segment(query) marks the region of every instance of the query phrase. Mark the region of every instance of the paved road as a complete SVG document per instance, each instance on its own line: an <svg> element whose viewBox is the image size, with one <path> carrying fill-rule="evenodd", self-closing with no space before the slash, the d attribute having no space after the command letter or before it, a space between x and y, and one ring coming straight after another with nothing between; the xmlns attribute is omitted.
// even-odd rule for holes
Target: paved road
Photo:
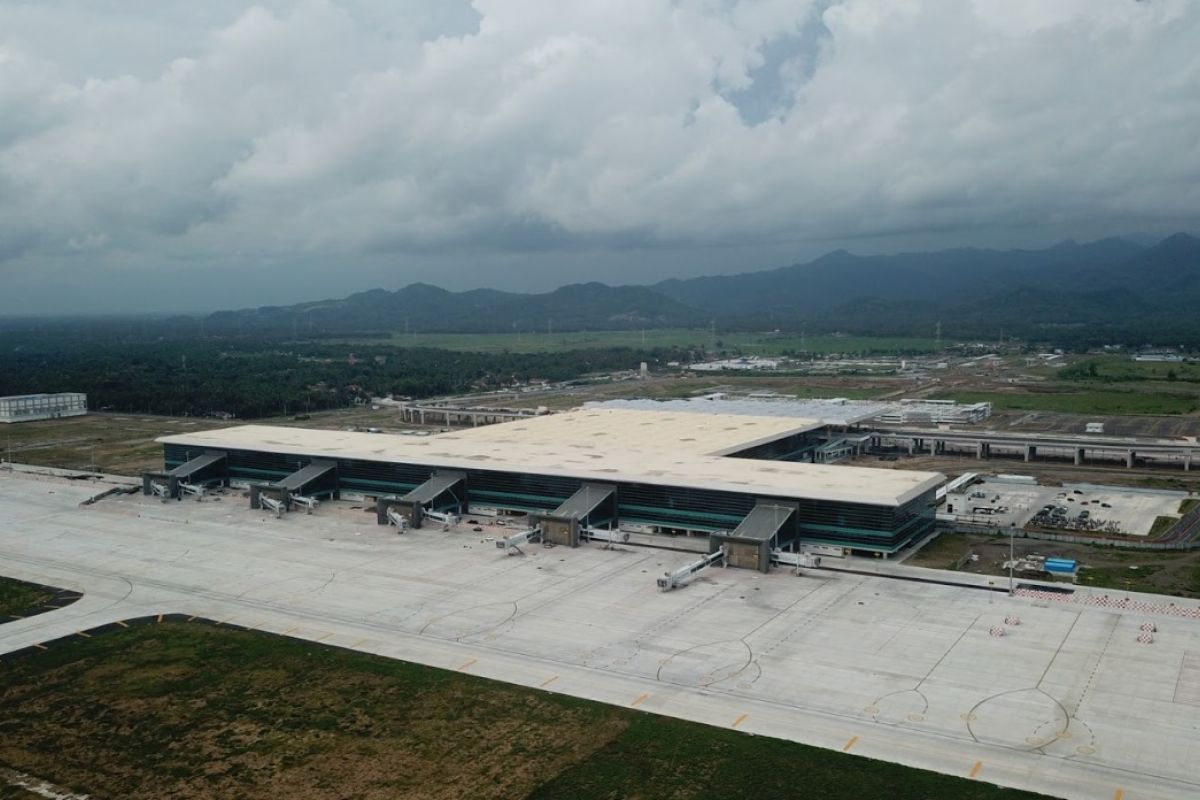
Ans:
<svg viewBox="0 0 1200 800"><path fill-rule="evenodd" d="M85 592L83 600L60 610L0 627L0 653L118 619L171 612L202 616L515 683L1071 798L1194 798L1200 795L1200 737L1200 621L1173 613L1160 597L1137 608L1051 601L863 574L707 571L684 589L662 595L653 577L692 558L687 554L631 548L529 548L527 556L505 556L473 532L413 531L402 536L374 524L372 515L343 503L279 520L247 510L241 498L163 504L136 496L107 499L84 509L76 504L95 489L17 474L0 476L0 573ZM1137 644L1141 624L1150 617L1160 625L1153 644ZM929 576L929 571L899 568L911 577Z"/></svg>

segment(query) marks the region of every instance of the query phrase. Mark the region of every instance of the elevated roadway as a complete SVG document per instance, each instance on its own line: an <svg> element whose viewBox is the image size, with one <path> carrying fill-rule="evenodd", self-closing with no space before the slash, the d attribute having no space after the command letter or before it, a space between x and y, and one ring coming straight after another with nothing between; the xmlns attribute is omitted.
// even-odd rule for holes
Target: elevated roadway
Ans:
<svg viewBox="0 0 1200 800"><path fill-rule="evenodd" d="M1039 459L1067 460L1079 465L1097 461L1123 463L1128 469L1149 463L1181 467L1185 472L1191 469L1194 454L1200 452L1200 444L1194 441L1130 438L1064 434L1042 434L1014 432L946 430L905 427L877 427L871 431L868 446L869 453L899 448L912 454L925 453L932 455L959 454L985 459L995 456L1015 457L1028 461Z"/></svg>

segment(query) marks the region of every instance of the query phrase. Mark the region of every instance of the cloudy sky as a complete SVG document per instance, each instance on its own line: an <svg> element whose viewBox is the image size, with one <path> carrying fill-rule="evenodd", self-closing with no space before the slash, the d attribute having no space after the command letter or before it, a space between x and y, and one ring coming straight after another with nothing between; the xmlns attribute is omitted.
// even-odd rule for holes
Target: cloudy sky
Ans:
<svg viewBox="0 0 1200 800"><path fill-rule="evenodd" d="M533 291L588 279L617 283L768 268L807 259L839 246L864 254L962 245L1041 246L1062 238L1200 230L1200 3L1190 0L268 0L255 5L224 0L4 0L0 4L0 314L206 309L292 302L423 280L456 289L485 286Z"/></svg>

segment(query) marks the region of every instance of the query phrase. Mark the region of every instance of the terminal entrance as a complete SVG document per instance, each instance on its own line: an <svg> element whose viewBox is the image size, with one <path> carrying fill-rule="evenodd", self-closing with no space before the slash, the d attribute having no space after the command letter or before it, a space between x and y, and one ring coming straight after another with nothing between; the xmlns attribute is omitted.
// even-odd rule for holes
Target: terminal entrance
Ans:
<svg viewBox="0 0 1200 800"><path fill-rule="evenodd" d="M331 461L315 460L276 482L265 484L251 484L250 489L250 508L272 511L277 517L297 506L304 507L307 513L312 513L322 501L339 497L337 464Z"/></svg>
<svg viewBox="0 0 1200 800"><path fill-rule="evenodd" d="M185 495L195 496L198 500L203 497L208 488L215 486L229 486L229 475L227 454L222 451L209 450L166 472L143 473L143 494L149 496L157 496L163 499L180 499Z"/></svg>
<svg viewBox="0 0 1200 800"><path fill-rule="evenodd" d="M396 525L401 531L411 528L421 528L426 519L451 525L468 507L467 479L465 473L447 470L434 473L429 479L401 497L378 498L376 508L378 525Z"/></svg>

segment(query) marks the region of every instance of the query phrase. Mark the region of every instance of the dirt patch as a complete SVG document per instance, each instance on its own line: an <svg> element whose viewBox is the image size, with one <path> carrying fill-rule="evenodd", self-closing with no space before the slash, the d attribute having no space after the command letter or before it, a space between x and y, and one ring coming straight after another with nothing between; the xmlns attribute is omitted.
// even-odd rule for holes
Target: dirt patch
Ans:
<svg viewBox="0 0 1200 800"><path fill-rule="evenodd" d="M1200 598L1200 551L1134 551L1085 545L1016 538L1012 544L1017 559L1033 555L1074 559L1080 564L1079 586L1153 593L1190 598ZM1004 566L1009 557L1009 539L1005 536L943 533L904 562L910 566L957 570L1007 578L1008 573ZM1041 574L1017 573L1017 577L1044 578Z"/></svg>

